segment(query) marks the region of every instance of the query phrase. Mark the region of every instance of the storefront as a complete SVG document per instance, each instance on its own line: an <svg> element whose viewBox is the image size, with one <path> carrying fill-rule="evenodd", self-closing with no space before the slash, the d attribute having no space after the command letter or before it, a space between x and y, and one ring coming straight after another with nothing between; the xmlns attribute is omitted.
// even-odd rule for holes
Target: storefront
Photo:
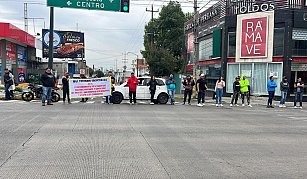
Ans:
<svg viewBox="0 0 307 179"><path fill-rule="evenodd" d="M20 83L25 81L27 70L27 65L31 60L35 59L36 54L35 53L35 37L34 37L18 28L11 24L7 23L0 23L0 67L0 76L2 80L4 68L7 68L13 72L16 81Z"/></svg>
<svg viewBox="0 0 307 179"><path fill-rule="evenodd" d="M307 83L307 72L305 69L307 66L307 7L304 0L289 0L286 4L284 0L267 1L259 0L221 0L210 8L200 14L197 21L190 20L185 25L185 29L188 43L190 34L197 34L196 49L196 54L189 60L194 63L194 71L196 76L200 73L205 73L209 84L209 88L214 89L215 81L222 75L226 80L226 93L232 93L232 84L236 76L243 75L250 81L252 94L257 95L267 95L266 84L269 76L275 76L278 85L283 76L287 76L292 85L299 76ZM190 48L188 52L189 57L195 50ZM279 86L276 94L280 93Z"/></svg>

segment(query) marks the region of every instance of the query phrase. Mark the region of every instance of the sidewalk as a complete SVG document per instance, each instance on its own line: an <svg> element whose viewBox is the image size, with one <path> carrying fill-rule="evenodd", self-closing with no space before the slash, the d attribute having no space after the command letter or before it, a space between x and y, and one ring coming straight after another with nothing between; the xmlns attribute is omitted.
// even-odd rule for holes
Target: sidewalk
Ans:
<svg viewBox="0 0 307 179"><path fill-rule="evenodd" d="M250 102L252 106L266 106L267 104L268 97L263 97L251 96ZM230 97L222 97L222 103L225 105L229 105L231 101L232 98ZM177 102L183 102L183 94L175 94L175 98ZM213 97L206 96L205 98L205 102L208 103L214 103L215 105L216 100L211 98ZM279 100L274 100L273 103L274 106L278 106L279 104ZM286 105L289 106L293 106L293 102L286 102ZM238 100L238 104L241 105L242 103L242 101L240 97ZM191 100L196 103L197 103L197 99L196 97ZM247 105L246 99L245 102Z"/></svg>

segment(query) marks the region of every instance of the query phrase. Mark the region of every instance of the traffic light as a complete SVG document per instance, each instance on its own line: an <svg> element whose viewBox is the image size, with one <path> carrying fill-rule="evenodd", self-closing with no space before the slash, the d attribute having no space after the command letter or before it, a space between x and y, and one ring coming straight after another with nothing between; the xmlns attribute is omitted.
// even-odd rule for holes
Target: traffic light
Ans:
<svg viewBox="0 0 307 179"><path fill-rule="evenodd" d="M130 0L121 0L121 12L129 13Z"/></svg>

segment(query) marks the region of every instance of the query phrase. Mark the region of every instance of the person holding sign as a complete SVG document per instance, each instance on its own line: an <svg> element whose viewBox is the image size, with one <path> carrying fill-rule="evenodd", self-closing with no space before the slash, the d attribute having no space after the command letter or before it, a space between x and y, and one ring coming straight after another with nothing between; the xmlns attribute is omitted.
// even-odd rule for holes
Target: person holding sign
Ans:
<svg viewBox="0 0 307 179"><path fill-rule="evenodd" d="M108 72L108 77L111 78L111 95L107 96L106 97L106 104L109 104L113 103L112 100L112 94L114 90L115 92L115 86L114 88L115 81L115 77L114 79L113 72L111 71Z"/></svg>
<svg viewBox="0 0 307 179"><path fill-rule="evenodd" d="M67 95L68 104L71 104L70 100L69 89L69 73L66 72L62 79L63 89L63 103L65 104L66 97Z"/></svg>
<svg viewBox="0 0 307 179"><path fill-rule="evenodd" d="M132 105L132 97L133 99L134 104L136 104L136 92L137 86L139 83L138 79L135 76L133 72L132 71L131 76L128 80L127 84L129 88L129 93L130 105Z"/></svg>

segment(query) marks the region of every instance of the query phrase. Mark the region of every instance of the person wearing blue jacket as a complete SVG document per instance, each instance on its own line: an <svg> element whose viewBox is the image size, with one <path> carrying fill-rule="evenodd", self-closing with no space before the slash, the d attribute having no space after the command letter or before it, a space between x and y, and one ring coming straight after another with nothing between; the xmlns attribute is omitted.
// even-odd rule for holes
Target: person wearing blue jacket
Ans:
<svg viewBox="0 0 307 179"><path fill-rule="evenodd" d="M269 96L267 107L268 108L274 108L272 104L275 93L275 90L277 86L277 84L274 80L273 76L270 76L270 77L267 83L267 88Z"/></svg>

